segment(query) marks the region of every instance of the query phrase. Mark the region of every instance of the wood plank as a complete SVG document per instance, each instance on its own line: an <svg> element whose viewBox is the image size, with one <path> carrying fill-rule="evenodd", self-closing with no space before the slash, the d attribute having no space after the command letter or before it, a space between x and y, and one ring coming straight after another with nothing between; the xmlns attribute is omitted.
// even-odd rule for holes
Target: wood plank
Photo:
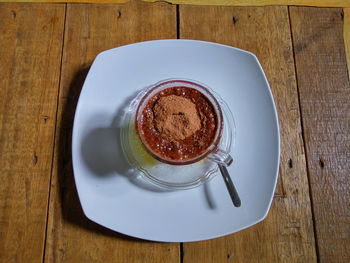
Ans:
<svg viewBox="0 0 350 263"><path fill-rule="evenodd" d="M167 2L174 4L179 4L202 5L208 5L231 6L258 6L281 5L295 5L308 6L331 7L349 7L350 5L349 0L321 0L323 1L315 0L167 0ZM156 2L162 0L142 0L148 2Z"/></svg>
<svg viewBox="0 0 350 263"><path fill-rule="evenodd" d="M101 51L125 44L146 40L166 38L176 38L176 7L165 3L150 4L138 2L132 2L125 5L68 4L67 12L59 105L57 126L52 185L49 212L49 219L45 262L168 262L179 262L180 258L179 244L147 242L126 237L104 228L88 220L83 214L77 195L74 183L71 159L71 146L70 141L74 114L77 101L87 70L95 57Z"/></svg>
<svg viewBox="0 0 350 263"><path fill-rule="evenodd" d="M350 88L344 47L343 32L343 18L342 9L306 8L297 8L291 7L290 11L297 75L297 80L301 104L303 128L306 148L314 215L320 263L343 262L350 262L350 148Z"/></svg>
<svg viewBox="0 0 350 263"><path fill-rule="evenodd" d="M347 0L321 0L323 1L315 0L165 0L141 0L147 2L165 2L173 4L180 4L203 5L209 5L232 6L258 6L281 5L293 5L306 6L329 7L350 7L350 2ZM64 2L97 3L125 3L130 0L65 0L67 1L59 0L29 0L32 2ZM14 2L28 2L28 0L11 0ZM0 0L0 2L6 2L9 0Z"/></svg>
<svg viewBox="0 0 350 263"><path fill-rule="evenodd" d="M41 262L43 253L47 216L48 196L50 182L55 124L63 34L65 5L57 4L15 4L1 3L0 9L0 154L0 262Z"/></svg>
<svg viewBox="0 0 350 263"><path fill-rule="evenodd" d="M348 75L350 80L350 8L345 8L343 9L344 19L343 34L345 49L346 56L348 69Z"/></svg>
<svg viewBox="0 0 350 263"><path fill-rule="evenodd" d="M301 128L297 88L294 67L290 27L287 7L277 7L253 8L180 6L180 38L187 38L212 41L234 46L251 51L257 55L266 73L272 89L279 115L281 135L281 160L278 186L271 210L267 218L256 226L226 237L202 242L184 244L184 262L269 262L316 262L316 253L314 239L313 226L303 142Z"/></svg>

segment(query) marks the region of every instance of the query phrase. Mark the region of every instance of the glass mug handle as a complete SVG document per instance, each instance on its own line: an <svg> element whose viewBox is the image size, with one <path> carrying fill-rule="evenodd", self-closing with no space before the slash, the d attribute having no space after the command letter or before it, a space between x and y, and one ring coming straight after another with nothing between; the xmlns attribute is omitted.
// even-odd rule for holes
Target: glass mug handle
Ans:
<svg viewBox="0 0 350 263"><path fill-rule="evenodd" d="M216 150L208 155L208 159L209 159L217 163L225 166L229 166L232 164L233 160L233 159L230 154L225 151L220 149L221 148L217 148Z"/></svg>

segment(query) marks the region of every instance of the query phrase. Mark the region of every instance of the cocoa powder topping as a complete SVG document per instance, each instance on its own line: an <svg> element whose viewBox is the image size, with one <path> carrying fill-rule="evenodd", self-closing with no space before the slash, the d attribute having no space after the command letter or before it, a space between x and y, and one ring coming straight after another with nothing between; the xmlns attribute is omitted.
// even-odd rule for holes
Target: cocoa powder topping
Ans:
<svg viewBox="0 0 350 263"><path fill-rule="evenodd" d="M154 114L154 120L155 128L161 133L165 135L169 139L173 141L179 140L183 140L188 137L192 135L201 128L201 120L197 111L196 106L190 99L181 96L173 95L162 97L158 100L154 106L153 110Z"/></svg>

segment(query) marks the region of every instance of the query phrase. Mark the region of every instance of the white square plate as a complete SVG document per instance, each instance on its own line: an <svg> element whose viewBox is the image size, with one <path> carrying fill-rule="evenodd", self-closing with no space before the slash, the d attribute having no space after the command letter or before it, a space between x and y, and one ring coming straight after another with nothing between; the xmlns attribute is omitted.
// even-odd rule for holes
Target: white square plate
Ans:
<svg viewBox="0 0 350 263"><path fill-rule="evenodd" d="M214 43L190 40L158 40L129 45L102 52L96 58L85 81L79 100L74 121L72 150L74 174L79 196L84 213L91 220L103 226L124 234L148 240L175 242L197 241L218 237L236 232L257 223L265 218L270 207L277 181L279 161L279 132L277 115L272 95L267 80L258 60L254 54L235 48ZM159 81L167 78L180 78L191 79L207 85L220 95L229 106L235 118L236 130L235 146L231 154L236 162L228 169L242 201L241 208L234 208L221 176L216 176L206 184L190 190L174 191L157 191L150 187L140 187L136 180L127 176L129 168L121 151L118 122L125 108L138 91Z"/></svg>

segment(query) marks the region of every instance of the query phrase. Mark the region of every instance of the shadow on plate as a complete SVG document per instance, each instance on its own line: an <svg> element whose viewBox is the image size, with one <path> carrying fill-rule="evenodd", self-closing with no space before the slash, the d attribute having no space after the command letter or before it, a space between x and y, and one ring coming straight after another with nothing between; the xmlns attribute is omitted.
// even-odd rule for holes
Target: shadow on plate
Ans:
<svg viewBox="0 0 350 263"><path fill-rule="evenodd" d="M210 184L207 182L203 184L204 194L204 195L206 199L208 208L214 210L218 207L217 206L214 199L212 192L210 189Z"/></svg>
<svg viewBox="0 0 350 263"><path fill-rule="evenodd" d="M61 208L62 218L66 221L87 230L100 234L131 241L146 242L150 242L144 240L131 237L122 234L106 228L91 221L84 215L78 196L73 175L71 152L71 140L74 115L80 92L89 69L90 68L85 68L77 73L70 86L65 97L67 99L60 101L62 108L61 119L56 121L60 122L59 131L58 145L57 154L57 174L56 178L58 183L60 202L55 201L61 204ZM101 166L95 167L104 173L104 171ZM98 136L102 136L104 132L98 131Z"/></svg>
<svg viewBox="0 0 350 263"><path fill-rule="evenodd" d="M118 109L113 119L112 123L108 126L97 127L93 129L84 137L80 150L85 164L94 176L101 177L121 176L125 177L133 184L142 189L149 191L162 193L163 192L169 192L169 190L160 187L144 179L140 171L132 167L127 160L122 150L121 139L121 135L122 129L125 129L124 119L131 101L135 98L138 93L137 91L136 93L126 99L122 105ZM110 116L100 115L91 116L91 122L95 123L98 121L108 120Z"/></svg>
<svg viewBox="0 0 350 263"><path fill-rule="evenodd" d="M116 171L120 174L127 174L130 168L125 158L118 149L120 149L120 144L118 138L120 129L113 127L101 127L93 130L84 138L81 150L85 163L95 176L104 177L114 176L114 171Z"/></svg>

